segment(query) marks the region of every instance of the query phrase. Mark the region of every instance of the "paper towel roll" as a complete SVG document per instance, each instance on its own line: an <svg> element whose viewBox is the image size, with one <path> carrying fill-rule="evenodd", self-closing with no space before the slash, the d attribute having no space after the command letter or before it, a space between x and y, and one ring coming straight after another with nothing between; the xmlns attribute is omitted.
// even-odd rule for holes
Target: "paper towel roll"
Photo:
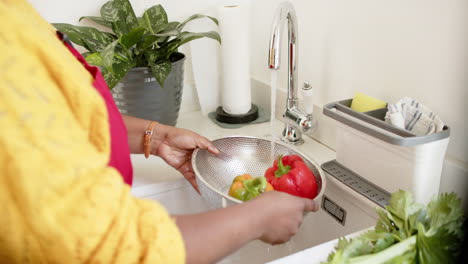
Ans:
<svg viewBox="0 0 468 264"><path fill-rule="evenodd" d="M193 75L201 110L203 115L208 116L209 112L214 112L221 104L221 83L220 44L212 39L208 38L202 38L189 42L191 54ZM197 32L218 31L219 29L217 25L208 19L199 19L191 21L187 26L189 32ZM218 6L213 6L210 8L199 12L213 17L218 17Z"/></svg>
<svg viewBox="0 0 468 264"><path fill-rule="evenodd" d="M224 111L228 113L237 115L242 114L246 114L251 108L250 66L250 44L249 37L250 33L249 12L249 5L245 4L222 6L218 9L219 30L222 42L221 49L222 86L221 90L222 106Z"/></svg>

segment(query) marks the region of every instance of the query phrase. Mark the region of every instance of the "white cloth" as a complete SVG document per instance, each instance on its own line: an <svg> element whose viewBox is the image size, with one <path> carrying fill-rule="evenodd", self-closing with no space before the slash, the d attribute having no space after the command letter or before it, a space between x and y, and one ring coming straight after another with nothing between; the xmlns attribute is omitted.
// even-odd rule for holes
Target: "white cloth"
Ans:
<svg viewBox="0 0 468 264"><path fill-rule="evenodd" d="M399 128L409 131L418 136L423 136L442 131L444 126L444 124L437 114L433 113L429 108L421 104L415 100L407 97L404 97L395 104L389 103L387 113L385 117L385 121Z"/></svg>

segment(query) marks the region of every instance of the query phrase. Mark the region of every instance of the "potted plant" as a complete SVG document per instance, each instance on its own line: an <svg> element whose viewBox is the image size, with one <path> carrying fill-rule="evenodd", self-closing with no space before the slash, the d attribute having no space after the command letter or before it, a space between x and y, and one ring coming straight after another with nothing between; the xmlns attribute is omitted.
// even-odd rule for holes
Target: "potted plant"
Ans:
<svg viewBox="0 0 468 264"><path fill-rule="evenodd" d="M144 11L141 17L136 16L129 0L112 0L104 4L100 10L100 16L86 16L79 18L90 20L99 25L103 30L94 27L78 26L61 23L53 24L58 30L67 35L72 42L83 47L88 51L82 54L90 65L99 66L108 85L112 92L117 105L122 113L171 125L175 125L178 116L183 86L183 65L186 56L178 51L178 47L196 39L206 37L214 39L221 43L220 35L214 31L198 33L183 31L184 27L192 20L202 18L207 18L218 24L215 18L198 14L192 15L182 22L169 22L164 8L160 5L153 6Z"/></svg>

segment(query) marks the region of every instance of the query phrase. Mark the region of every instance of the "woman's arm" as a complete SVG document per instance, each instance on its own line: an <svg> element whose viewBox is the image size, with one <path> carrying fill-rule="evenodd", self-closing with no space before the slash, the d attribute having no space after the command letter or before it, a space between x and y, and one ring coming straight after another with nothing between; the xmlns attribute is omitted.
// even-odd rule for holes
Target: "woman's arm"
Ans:
<svg viewBox="0 0 468 264"><path fill-rule="evenodd" d="M159 156L165 152L160 149L161 143L174 145L172 147L179 149L192 150L197 147L210 150L210 152L217 153L218 151L208 139L191 131L157 123L153 130L153 134L151 139L152 143L151 154ZM150 122L151 121L126 115L122 115L125 124L127 128L129 146L132 153L140 154L144 152L143 147L144 131L148 128Z"/></svg>
<svg viewBox="0 0 468 264"><path fill-rule="evenodd" d="M141 154L144 152L143 148L144 132L148 127L150 121L143 119L130 116L126 115L122 115L123 120L126 126L128 134L128 142L131 153L137 154Z"/></svg>
<svg viewBox="0 0 468 264"><path fill-rule="evenodd" d="M302 222L304 212L318 210L318 206L312 200L296 197L285 193L277 192L268 192L253 200L242 204L199 214L192 215L176 216L176 222L182 234L185 243L187 263L213 263L232 253L250 241L258 239L270 244L278 244L286 242L295 234L297 233Z"/></svg>

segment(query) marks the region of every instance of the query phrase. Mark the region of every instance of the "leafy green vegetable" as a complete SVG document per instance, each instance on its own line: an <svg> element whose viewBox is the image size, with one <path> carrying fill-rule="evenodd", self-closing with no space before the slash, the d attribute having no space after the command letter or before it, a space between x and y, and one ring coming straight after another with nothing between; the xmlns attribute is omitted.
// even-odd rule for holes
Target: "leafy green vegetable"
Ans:
<svg viewBox="0 0 468 264"><path fill-rule="evenodd" d="M86 59L91 65L100 66L106 81L112 89L126 74L132 67L150 67L153 74L162 87L171 70L171 63L175 58L174 54L180 46L196 39L205 37L213 39L221 43L219 34L213 31L197 33L182 31L185 25L194 19L206 18L218 24L217 19L208 16L197 14L191 16L182 22L169 22L166 12L161 5L156 5L147 9L140 18L136 16L129 0L112 0L105 3L100 10L100 16L83 16L79 20L86 19L104 27L113 33L106 32L93 28L60 23L53 24L58 30L67 35L72 42L87 49L91 53L86 53Z"/></svg>
<svg viewBox="0 0 468 264"><path fill-rule="evenodd" d="M347 264L408 263L430 264L435 263L455 263L460 253L463 237L462 223L464 219L460 200L455 193L441 194L435 198L425 207L414 202L412 195L404 190L393 193L388 206L384 209L380 208L376 209L379 216L375 229L349 240L343 238L338 241L335 251L330 254L326 263L331 264Z"/></svg>

